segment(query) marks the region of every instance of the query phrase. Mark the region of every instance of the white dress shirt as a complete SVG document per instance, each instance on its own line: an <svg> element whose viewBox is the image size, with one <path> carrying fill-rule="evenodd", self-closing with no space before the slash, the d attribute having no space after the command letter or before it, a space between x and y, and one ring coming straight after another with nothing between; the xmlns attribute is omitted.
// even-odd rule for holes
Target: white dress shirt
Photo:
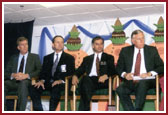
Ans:
<svg viewBox="0 0 168 115"><path fill-rule="evenodd" d="M56 54L58 54L58 63L60 59L63 51L62 51L58 53L54 52L54 53L53 63L55 63L56 58Z"/></svg>
<svg viewBox="0 0 168 115"><path fill-rule="evenodd" d="M25 74L26 63L27 63L28 52L24 55L23 55L20 53L18 59L17 74L19 72L19 68L20 68L21 61L23 57L24 56L24 60L23 73ZM14 79L11 75L11 80ZM30 77L27 78L30 79Z"/></svg>
<svg viewBox="0 0 168 115"><path fill-rule="evenodd" d="M61 56L63 52L64 51L62 51L58 53L54 52L53 64L54 64L57 57L56 58L56 54L58 54L58 63L59 63ZM42 80L45 84L45 80L43 79ZM64 83L66 82L62 80L62 83Z"/></svg>
<svg viewBox="0 0 168 115"><path fill-rule="evenodd" d="M133 60L133 64L132 68L131 73L134 73L135 69L135 65L137 57L137 55L139 52L139 50L140 50L141 58L140 70L140 74L145 73L147 73L144 60L144 51L143 47L142 49L137 49L139 48L134 47L134 53Z"/></svg>
<svg viewBox="0 0 168 115"><path fill-rule="evenodd" d="M62 50L61 52L57 53L55 51L54 56L53 63L55 63L56 58L56 54L58 54L58 63L59 63L61 56L63 52ZM64 79L63 81L62 79L62 83L65 83ZM58 65L57 64L57 66L58 66Z"/></svg>
<svg viewBox="0 0 168 115"><path fill-rule="evenodd" d="M17 74L19 72L19 68L20 68L21 61L23 57L24 56L24 62L23 73L25 73L25 69L27 61L28 53L28 52L24 55L23 55L20 53L19 56L17 69Z"/></svg>
<svg viewBox="0 0 168 115"><path fill-rule="evenodd" d="M144 48L139 49L135 47L134 48L134 52L133 59L133 63L131 71L131 73L134 73L135 69L135 66L137 55L140 49L141 56L141 60L140 71L140 75L143 73L147 73L146 66L145 65L144 52ZM151 75L154 76L158 74L159 73L157 73L154 71L149 71L153 74ZM121 77L125 78L124 77L124 74L127 72L123 72L121 75Z"/></svg>
<svg viewBox="0 0 168 115"><path fill-rule="evenodd" d="M90 77L93 76L99 76L97 75L96 66L96 59L98 54L99 61L101 61L102 53L103 52L97 54L97 53L94 54L94 58L92 67L91 71L89 75Z"/></svg>

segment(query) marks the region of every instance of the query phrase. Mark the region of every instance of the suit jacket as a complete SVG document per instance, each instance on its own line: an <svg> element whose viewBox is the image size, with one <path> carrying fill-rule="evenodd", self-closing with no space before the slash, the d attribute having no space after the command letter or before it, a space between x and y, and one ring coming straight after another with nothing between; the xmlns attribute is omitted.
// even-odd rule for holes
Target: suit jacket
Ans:
<svg viewBox="0 0 168 115"><path fill-rule="evenodd" d="M29 53L28 54L25 70L25 74L29 74L30 78L34 77L38 77L41 69L41 64L39 56L37 54ZM13 73L17 73L18 62L19 58L19 54L12 56L9 61L5 70L4 76L5 74L5 80L10 80L11 74Z"/></svg>
<svg viewBox="0 0 168 115"><path fill-rule="evenodd" d="M158 73L159 74L163 74L164 72L164 65L162 59L160 57L156 48L152 46L145 45L144 48L144 57L145 65L147 72L154 71ZM131 46L129 46L124 48L123 47L120 53L119 58L118 60L116 69L119 75L121 76L122 72L130 73L132 69L133 63L134 49L134 45Z"/></svg>
<svg viewBox="0 0 168 115"><path fill-rule="evenodd" d="M64 52L63 51L57 66L56 68L56 72L55 72L53 77L52 75L52 69L54 57L54 53L52 53L44 57L44 59L42 67L42 71L40 73L40 78L38 79L42 80L41 79L45 80L45 83L49 83L51 79L54 80L65 80L65 77L74 74L75 66L75 62L74 57ZM66 73L64 70L63 72L61 68L63 65L66 66Z"/></svg>
<svg viewBox="0 0 168 115"><path fill-rule="evenodd" d="M100 69L100 76L103 76L101 75L108 74L106 75L111 76L115 74L116 74L114 63L114 57L111 55L104 53L102 53L102 56L99 64L101 65L99 65ZM93 55L87 56L84 58L82 63L78 69L76 70L75 75L77 75L79 77L85 73L86 73L86 74L88 77L91 71L94 59L94 54L91 54Z"/></svg>

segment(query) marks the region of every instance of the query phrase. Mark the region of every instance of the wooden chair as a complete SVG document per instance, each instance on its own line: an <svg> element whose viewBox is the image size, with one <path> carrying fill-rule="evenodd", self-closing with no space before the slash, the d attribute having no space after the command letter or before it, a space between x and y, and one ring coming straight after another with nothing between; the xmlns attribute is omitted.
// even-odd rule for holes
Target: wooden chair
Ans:
<svg viewBox="0 0 168 115"><path fill-rule="evenodd" d="M71 78L71 76L67 76L67 77L65 77L65 91L63 93L65 93L61 96L60 100L65 100L65 105L64 108L66 112L68 110L68 93L69 91L68 91L69 90L69 80ZM43 93L41 97L41 99L50 99L50 96L49 96L47 91L45 92L46 94ZM36 79L32 80L32 84L34 84L36 82ZM31 108L33 108L33 106L31 102ZM33 109L31 109L32 111ZM47 95L46 94L47 94Z"/></svg>
<svg viewBox="0 0 168 115"><path fill-rule="evenodd" d="M72 77L70 76L69 76L65 78L65 90L64 95L61 96L61 100L65 100L65 111L69 110L68 109L68 95L69 83L69 79ZM16 93L17 92L15 92L7 94L6 99L13 99L14 101L14 111L16 111L16 109L18 97ZM41 96L41 99L50 99L50 96L48 95L47 94L47 92L45 92L46 94L44 95ZM36 78L32 78L32 84L35 84L37 79ZM32 100L30 106L31 107L31 111L33 111L33 105ZM28 95L28 99L31 100L30 95L29 97Z"/></svg>
<svg viewBox="0 0 168 115"><path fill-rule="evenodd" d="M159 86L159 77L157 74L156 79L156 89L154 89L155 92L153 93L155 94L150 94L150 90L151 92L153 89L151 89L149 90L147 95L146 96L146 100L154 100L155 106L155 110L158 111L159 111L159 98L160 100L159 96L159 92L160 94L159 89L160 89ZM120 104L119 97L117 94L116 101L116 110L119 111ZM120 82L119 78L118 76L116 80L117 84L117 88L119 86ZM134 100L135 100L135 95L131 95L131 99Z"/></svg>
<svg viewBox="0 0 168 115"><path fill-rule="evenodd" d="M92 97L92 100L100 100L105 101L103 100L108 100L109 107L110 106L115 104L115 101L112 100L112 78L116 79L115 78L115 76L112 77L109 77L108 89L106 90L108 90L108 94L103 94L95 95L95 93ZM76 111L76 100L79 100L80 98L80 96L78 95L76 95L76 87L74 84L72 87L73 95L73 97L72 102L73 100L72 105L72 110L75 111ZM115 84L114 82L113 84Z"/></svg>
<svg viewBox="0 0 168 115"><path fill-rule="evenodd" d="M16 111L17 103L18 96L16 94L12 95L14 94L9 94L4 98L9 99L15 100L14 101L14 111Z"/></svg>
<svg viewBox="0 0 168 115"><path fill-rule="evenodd" d="M14 111L16 111L17 103L18 97L16 93L17 92L12 92L8 94L7 93L6 99L10 99L14 100ZM30 100L30 96L28 96L28 100ZM32 112L32 109L33 111L32 106L31 107L30 109ZM32 102L31 100L31 104L32 105Z"/></svg>

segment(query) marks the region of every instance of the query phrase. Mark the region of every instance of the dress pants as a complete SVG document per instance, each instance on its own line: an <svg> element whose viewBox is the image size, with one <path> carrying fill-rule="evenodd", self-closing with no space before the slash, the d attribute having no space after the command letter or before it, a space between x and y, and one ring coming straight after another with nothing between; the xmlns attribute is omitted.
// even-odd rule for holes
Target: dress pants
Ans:
<svg viewBox="0 0 168 115"><path fill-rule="evenodd" d="M50 92L50 97L51 95L50 99L50 103L49 108L50 111L55 111L58 104L60 100L61 95L61 91L64 91L65 89L65 84L60 84L53 87L52 88L52 83L45 83L44 86L45 86L45 90L42 89L42 87L38 87L40 88L38 89L33 86L32 85L30 89L29 87L30 91L30 95L33 102L33 110L36 111L43 111L41 100L41 96L42 92L46 90Z"/></svg>
<svg viewBox="0 0 168 115"><path fill-rule="evenodd" d="M31 84L31 80L25 79L27 80L17 81L14 79L12 80L6 80L4 83L4 103L5 105L4 106L6 111L7 106L6 108L6 101L5 97L7 93L8 95L8 92L17 92L18 99L17 108L18 111L25 111L27 103L27 98L29 94L28 89Z"/></svg>
<svg viewBox="0 0 168 115"><path fill-rule="evenodd" d="M131 80L130 81L126 80L122 82L116 90L116 91L119 96L121 102L125 111L141 111L143 108L145 102L146 96L148 90L156 87L156 81L155 79L152 79L148 80L141 80L136 83L132 83L134 82ZM134 106L130 97L130 96L134 91L135 93L135 98L136 96L135 102L135 106Z"/></svg>
<svg viewBox="0 0 168 115"><path fill-rule="evenodd" d="M98 81L98 77L94 76L90 77L89 76L85 76L80 80L79 87L79 91L81 96L80 101L79 107L79 111L89 111L90 109L90 103L92 96L95 91L99 89L108 88L108 80L107 80L103 83L99 83Z"/></svg>

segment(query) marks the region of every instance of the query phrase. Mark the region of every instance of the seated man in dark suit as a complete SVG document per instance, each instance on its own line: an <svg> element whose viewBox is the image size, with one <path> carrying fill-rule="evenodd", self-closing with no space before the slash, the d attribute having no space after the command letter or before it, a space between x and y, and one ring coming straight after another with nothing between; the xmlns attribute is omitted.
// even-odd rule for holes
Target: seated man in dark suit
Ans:
<svg viewBox="0 0 168 115"><path fill-rule="evenodd" d="M49 110L51 111L55 111L58 104L60 100L61 95L61 91L64 91L65 89L65 77L74 74L75 66L75 62L74 57L64 52L63 53L64 44L64 40L62 36L55 36L52 41L52 45L54 52L44 57L42 68L41 72L40 73L39 81L29 89L31 90L30 92L31 98L33 102L33 109L36 111L41 111L43 110L41 102L41 94L44 90L48 90L49 91L51 95L50 100Z"/></svg>
<svg viewBox="0 0 168 115"><path fill-rule="evenodd" d="M24 111L26 107L28 94L28 88L31 84L31 78L33 77L37 77L39 74L41 67L41 65L40 60L38 55L34 54L28 52L28 42L27 38L23 37L19 37L17 41L17 47L20 52L20 53L11 57L8 63L4 73L5 73L5 77L4 88L5 94L6 94L11 91L17 92L18 96L18 105L17 109L20 111ZM5 111L6 109L6 98L5 100Z"/></svg>
<svg viewBox="0 0 168 115"><path fill-rule="evenodd" d="M155 88L156 84L156 80L154 79L149 79L150 77L155 76L159 74L163 74L164 72L164 66L163 62L160 57L156 48L151 46L145 45L145 41L144 34L141 30L134 30L136 31L132 32L131 39L133 45L123 48L120 53L116 69L118 73L123 79L123 83L121 83L119 87L116 90L120 98L120 100L122 104L125 111L138 111L143 109L143 107L145 100L147 91L152 88ZM135 92L136 99L135 100L135 106L133 106L133 104L131 100L130 95L133 92ZM139 77L144 79L142 80L134 80L135 76L139 76Z"/></svg>
<svg viewBox="0 0 168 115"><path fill-rule="evenodd" d="M81 96L79 108L80 111L89 111L90 109L90 102L94 91L98 89L107 88L108 88L108 78L109 76L113 76L116 72L115 71L114 61L114 57L103 52L104 44L104 39L100 38L102 37L96 36L98 37L93 38L92 43L92 47L94 52L95 53L91 55L84 58L82 63L78 69L76 70L75 74L72 79L72 83L73 85L77 85L78 83L78 78L82 76L85 73L79 84L80 92Z"/></svg>

